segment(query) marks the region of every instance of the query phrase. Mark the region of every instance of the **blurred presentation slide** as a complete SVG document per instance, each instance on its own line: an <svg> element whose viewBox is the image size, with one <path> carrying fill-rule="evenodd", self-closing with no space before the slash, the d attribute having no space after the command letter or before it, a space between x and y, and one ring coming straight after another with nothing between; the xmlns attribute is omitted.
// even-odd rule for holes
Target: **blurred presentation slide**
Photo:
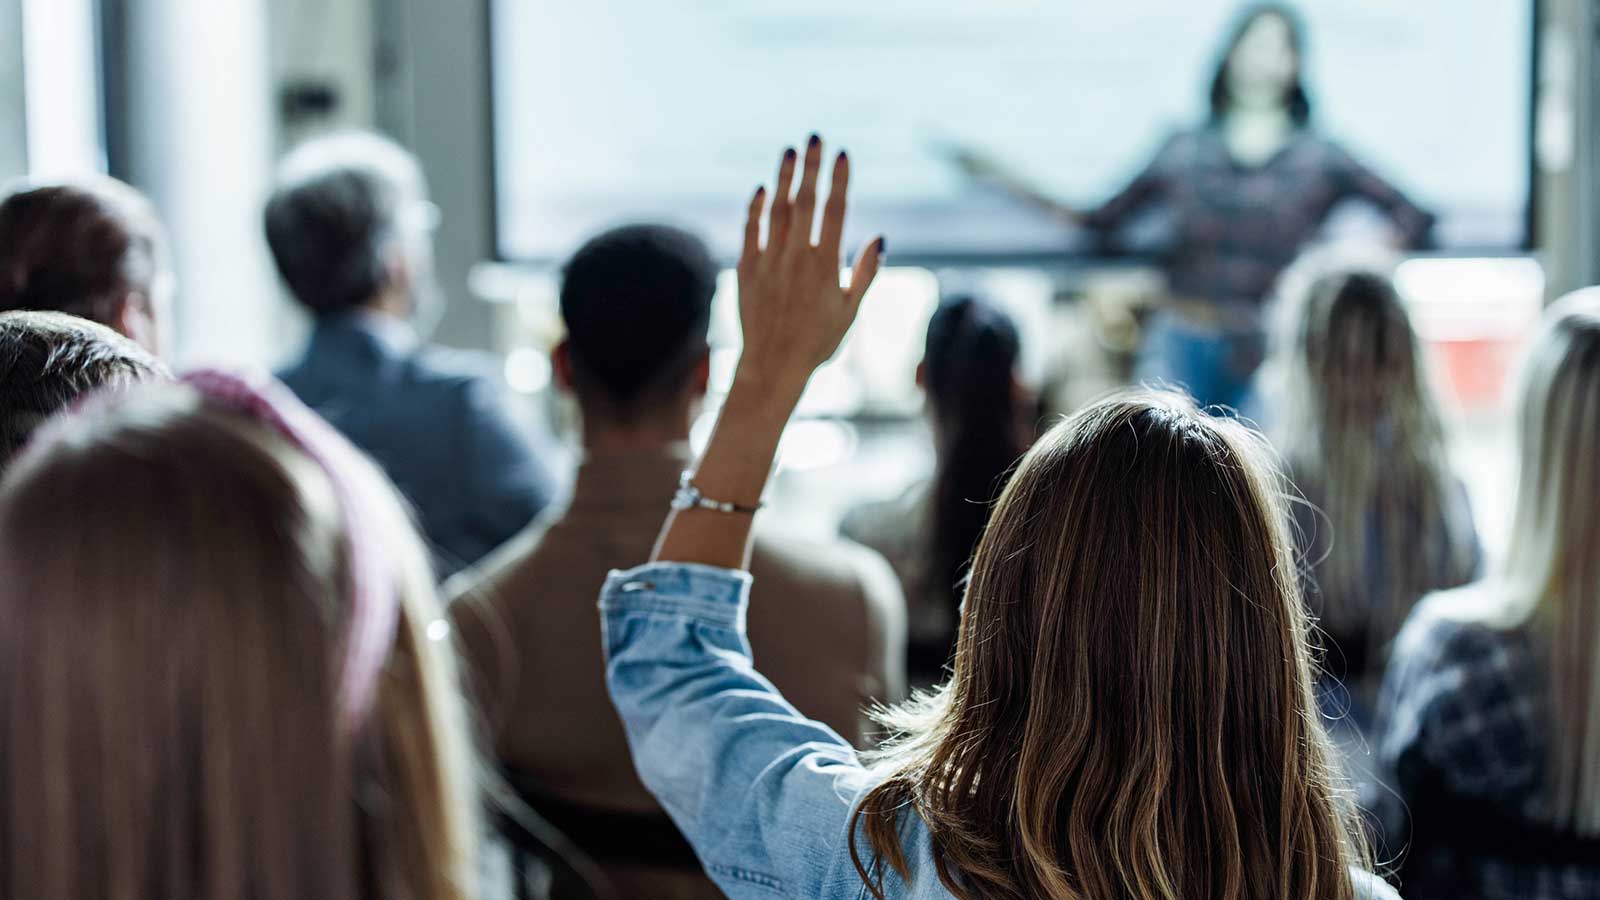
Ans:
<svg viewBox="0 0 1600 900"><path fill-rule="evenodd" d="M741 211L755 185L770 180L777 151L816 130L857 162L850 240L886 231L896 255L928 258L1085 252L1091 243L1064 222L968 178L951 160L956 147L984 154L1073 206L1092 207L1115 193L1146 164L1168 134L1205 123L1208 89L1231 25L1245 5L1229 0L940 0L682 0L494 0L492 36L498 249L510 260L556 260L601 226L642 218L677 222L703 233L724 256L736 252ZM1308 0L1295 6L1307 23L1306 78L1314 127L1439 217L1434 237L1441 249L1474 252L1517 249L1526 241L1530 183L1532 0Z"/></svg>

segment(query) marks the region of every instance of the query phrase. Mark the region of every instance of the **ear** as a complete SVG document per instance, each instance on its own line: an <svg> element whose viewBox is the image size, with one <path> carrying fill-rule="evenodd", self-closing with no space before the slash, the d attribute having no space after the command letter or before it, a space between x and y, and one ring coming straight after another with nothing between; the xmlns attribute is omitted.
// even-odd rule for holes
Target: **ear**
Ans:
<svg viewBox="0 0 1600 900"><path fill-rule="evenodd" d="M927 386L927 367L925 361L919 361L916 367L915 374L915 383L918 388L925 390Z"/></svg>
<svg viewBox="0 0 1600 900"><path fill-rule="evenodd" d="M694 398L701 399L707 394L709 387L711 354L709 348L699 355L690 372L689 386Z"/></svg>
<svg viewBox="0 0 1600 900"><path fill-rule="evenodd" d="M574 376L570 345L568 340L564 339L553 348L551 355L551 361L555 383L560 390L569 393L574 393Z"/></svg>
<svg viewBox="0 0 1600 900"><path fill-rule="evenodd" d="M401 242L397 241L391 245L385 259L385 285L389 290L402 296L409 296L413 277L409 257Z"/></svg>
<svg viewBox="0 0 1600 900"><path fill-rule="evenodd" d="M152 303L148 296L138 291L128 291L116 298L112 303L106 325L155 355L160 353L158 330Z"/></svg>

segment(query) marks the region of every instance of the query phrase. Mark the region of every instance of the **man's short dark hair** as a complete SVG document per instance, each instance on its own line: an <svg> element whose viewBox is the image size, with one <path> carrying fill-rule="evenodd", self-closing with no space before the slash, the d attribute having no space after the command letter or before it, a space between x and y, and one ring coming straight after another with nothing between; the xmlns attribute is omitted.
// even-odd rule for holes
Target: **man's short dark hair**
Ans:
<svg viewBox="0 0 1600 900"><path fill-rule="evenodd" d="M613 408L623 414L636 413L667 390L678 388L694 362L704 353L712 299L716 289L718 267L704 244L690 233L664 225L636 224L610 230L588 241L566 264L560 294L560 309L567 328L569 349L580 381L580 391L598 389Z"/></svg>
<svg viewBox="0 0 1600 900"><path fill-rule="evenodd" d="M25 444L38 425L87 394L103 388L129 386L138 382L171 377L164 365L140 346L103 326L81 318L57 312L15 311L0 313L0 472Z"/></svg>
<svg viewBox="0 0 1600 900"><path fill-rule="evenodd" d="M115 303L129 291L153 296L167 264L164 233L148 201L129 185L100 176L63 182L19 183L0 199L0 310L57 310L108 323L115 314Z"/></svg>
<svg viewBox="0 0 1600 900"><path fill-rule="evenodd" d="M317 317L367 305L388 285L391 254L402 234L407 202L423 202L426 191L420 170L412 156L393 142L370 134L349 134L313 140L295 149L285 160L264 213L266 237L279 271L292 294Z"/></svg>

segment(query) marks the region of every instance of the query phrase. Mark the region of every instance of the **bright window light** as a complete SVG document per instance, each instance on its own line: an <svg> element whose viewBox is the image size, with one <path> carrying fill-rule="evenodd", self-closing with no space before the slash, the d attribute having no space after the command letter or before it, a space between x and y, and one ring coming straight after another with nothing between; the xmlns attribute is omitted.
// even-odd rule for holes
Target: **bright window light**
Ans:
<svg viewBox="0 0 1600 900"><path fill-rule="evenodd" d="M101 126L95 26L94 0L22 0L25 115L29 174L55 176L105 172L106 162Z"/></svg>

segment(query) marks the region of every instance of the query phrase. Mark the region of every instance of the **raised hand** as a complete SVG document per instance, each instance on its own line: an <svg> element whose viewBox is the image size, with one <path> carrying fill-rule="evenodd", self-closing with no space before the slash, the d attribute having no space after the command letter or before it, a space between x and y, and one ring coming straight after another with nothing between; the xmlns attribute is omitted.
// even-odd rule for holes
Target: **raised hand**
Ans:
<svg viewBox="0 0 1600 900"><path fill-rule="evenodd" d="M840 286L840 255L850 163L842 152L835 159L817 243L811 243L823 151L821 140L813 135L806 149L797 192L790 196L799 159L792 148L783 155L762 245L762 219L768 199L765 189L758 189L749 206L738 276L744 352L712 434L694 472L692 484L704 497L748 510L759 505L783 430L812 372L837 350L878 270L885 250L883 237L874 238L860 251L848 286ZM651 558L737 568L747 566L751 517L696 507L671 514Z"/></svg>
<svg viewBox="0 0 1600 900"><path fill-rule="evenodd" d="M803 385L813 371L835 352L856 315L863 297L878 271L886 247L882 236L871 240L859 252L848 287L840 286L841 246L850 168L848 157L842 151L834 158L829 191L823 208L818 242L812 242L823 153L822 140L813 134L801 162L792 147L783 155L767 221L766 244L762 244L762 219L769 200L765 187L758 189L750 201L738 269L739 299L744 346L739 374L779 383ZM797 167L801 168L798 189L790 196Z"/></svg>

